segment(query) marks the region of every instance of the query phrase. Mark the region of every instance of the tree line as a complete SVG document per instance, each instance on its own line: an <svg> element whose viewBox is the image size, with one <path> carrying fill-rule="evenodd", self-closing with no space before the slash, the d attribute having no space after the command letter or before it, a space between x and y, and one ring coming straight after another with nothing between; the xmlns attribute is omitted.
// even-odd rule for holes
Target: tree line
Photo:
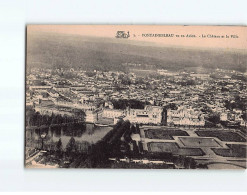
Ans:
<svg viewBox="0 0 247 195"><path fill-rule="evenodd" d="M52 113L51 115L46 114L44 115L41 114L33 109L29 109L27 110L26 111L26 126L43 126L41 125L49 126L53 124L71 123L82 122L83 122L85 117L85 113L83 111L79 111L75 110L73 114L73 116L63 115L63 116L59 114L57 115Z"/></svg>
<svg viewBox="0 0 247 195"><path fill-rule="evenodd" d="M243 110L243 111L247 109L247 100L238 96L235 96L234 99L234 101L225 100L225 107L230 110L237 109Z"/></svg>
<svg viewBox="0 0 247 195"><path fill-rule="evenodd" d="M113 100L111 101L115 109L121 109L123 110L127 108L128 107L132 108L133 109L144 109L145 105L150 105L150 103L149 102L145 102L134 99L126 100L128 99L120 99L118 100Z"/></svg>

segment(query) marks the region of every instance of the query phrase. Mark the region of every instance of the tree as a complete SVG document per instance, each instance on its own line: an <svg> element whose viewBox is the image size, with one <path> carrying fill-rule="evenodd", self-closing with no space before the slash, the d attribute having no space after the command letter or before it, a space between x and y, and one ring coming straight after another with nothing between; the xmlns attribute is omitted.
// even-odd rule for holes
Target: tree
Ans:
<svg viewBox="0 0 247 195"><path fill-rule="evenodd" d="M235 108L243 110L245 109L247 105L247 101L245 99L241 99L239 95L238 95L234 97L234 101L232 102L231 102L228 100L225 101L225 107L230 110L234 109Z"/></svg>
<svg viewBox="0 0 247 195"><path fill-rule="evenodd" d="M73 110L76 120L77 119L80 121L84 121L86 113L85 115L85 112L82 110L77 109Z"/></svg>
<svg viewBox="0 0 247 195"><path fill-rule="evenodd" d="M121 99L119 100L112 100L112 103L115 109L125 109L129 106L130 108L137 109L144 109L145 105L151 104L147 102L143 102L135 99L128 99L130 100L125 99Z"/></svg>
<svg viewBox="0 0 247 195"><path fill-rule="evenodd" d="M210 107L205 104L203 104L201 110L202 112L207 113L211 113L212 111Z"/></svg>
<svg viewBox="0 0 247 195"><path fill-rule="evenodd" d="M136 132L136 127L133 125L131 125L131 129L130 129L132 134L133 132L134 134L138 132Z"/></svg>
<svg viewBox="0 0 247 195"><path fill-rule="evenodd" d="M71 137L71 138L68 143L66 147L66 151L69 153L73 152L77 152L75 151L77 150L75 141L74 137Z"/></svg>
<svg viewBox="0 0 247 195"><path fill-rule="evenodd" d="M212 114L208 117L208 121L209 121L214 124L216 125L217 124L220 122L220 115L218 113L214 113Z"/></svg>
<svg viewBox="0 0 247 195"><path fill-rule="evenodd" d="M51 120L51 124L56 124L56 118L53 112L52 111Z"/></svg>
<svg viewBox="0 0 247 195"><path fill-rule="evenodd" d="M34 126L40 126L41 124L41 116L39 112L36 112L34 115Z"/></svg>
<svg viewBox="0 0 247 195"><path fill-rule="evenodd" d="M139 135L140 133L140 129L139 124L136 124L136 130Z"/></svg>
<svg viewBox="0 0 247 195"><path fill-rule="evenodd" d="M62 151L62 144L61 137L58 142L56 144L55 149L58 156L61 157Z"/></svg>
<svg viewBox="0 0 247 195"><path fill-rule="evenodd" d="M247 121L247 113L246 111L243 115L242 113L242 116L243 120Z"/></svg>
<svg viewBox="0 0 247 195"><path fill-rule="evenodd" d="M59 152L63 151L62 150L62 144L61 137L58 142L56 144L56 150Z"/></svg>
<svg viewBox="0 0 247 195"><path fill-rule="evenodd" d="M28 109L26 112L26 125L29 126L33 126L34 124L33 125L34 120L35 110L33 109Z"/></svg>
<svg viewBox="0 0 247 195"><path fill-rule="evenodd" d="M171 103L167 105L166 108L166 109L170 109L175 110L177 109L177 105L175 103Z"/></svg>

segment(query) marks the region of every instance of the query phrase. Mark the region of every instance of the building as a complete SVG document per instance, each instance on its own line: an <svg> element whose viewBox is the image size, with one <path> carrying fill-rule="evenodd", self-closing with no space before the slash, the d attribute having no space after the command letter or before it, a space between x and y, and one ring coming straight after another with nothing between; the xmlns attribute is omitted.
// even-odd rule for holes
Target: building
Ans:
<svg viewBox="0 0 247 195"><path fill-rule="evenodd" d="M223 121L227 121L228 119L228 113L224 113L226 112L220 114L220 120Z"/></svg>
<svg viewBox="0 0 247 195"><path fill-rule="evenodd" d="M204 126L205 124L204 116L202 112L197 110L192 109L194 108L184 106L180 106L177 110L173 110L169 109L167 111L167 124L170 125L174 125L191 126Z"/></svg>
<svg viewBox="0 0 247 195"><path fill-rule="evenodd" d="M88 110L84 113L86 114L85 121L86 122L92 123L96 123L98 120L98 113L96 111Z"/></svg>
<svg viewBox="0 0 247 195"><path fill-rule="evenodd" d="M192 77L197 78L204 80L206 80L211 76L208 74L198 74L194 73L189 75Z"/></svg>
<svg viewBox="0 0 247 195"><path fill-rule="evenodd" d="M43 85L41 86L29 86L29 89L33 91L47 91L47 90L52 88L52 86L49 86Z"/></svg>
<svg viewBox="0 0 247 195"><path fill-rule="evenodd" d="M70 92L70 88L68 86L60 85L56 85L58 86L54 86L53 89L58 92L64 92L69 93Z"/></svg>
<svg viewBox="0 0 247 195"><path fill-rule="evenodd" d="M103 109L102 117L107 118L117 118L123 115L124 115L124 111L122 110L114 109L110 109L104 108L106 109Z"/></svg>
<svg viewBox="0 0 247 195"><path fill-rule="evenodd" d="M163 109L161 106L154 106L148 105L143 109L129 109L131 108L126 109L125 113L125 117L124 120L128 120L132 123L149 124L156 124L158 125L162 123L162 119Z"/></svg>

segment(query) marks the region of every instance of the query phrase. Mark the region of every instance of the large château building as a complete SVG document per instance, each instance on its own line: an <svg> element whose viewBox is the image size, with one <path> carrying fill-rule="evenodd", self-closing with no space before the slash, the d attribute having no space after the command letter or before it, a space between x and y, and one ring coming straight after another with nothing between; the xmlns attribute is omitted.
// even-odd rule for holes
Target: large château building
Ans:
<svg viewBox="0 0 247 195"><path fill-rule="evenodd" d="M167 123L168 125L172 125L191 126L204 126L205 124L204 116L203 114L200 110L196 110L190 107L182 106L181 106L176 110L168 109L167 112Z"/></svg>
<svg viewBox="0 0 247 195"><path fill-rule="evenodd" d="M163 108L160 106L154 106L148 105L143 109L129 109L129 108L125 111L126 115L127 116L123 119L125 120L129 120L131 123L148 124L157 124L157 125L162 123L162 118Z"/></svg>

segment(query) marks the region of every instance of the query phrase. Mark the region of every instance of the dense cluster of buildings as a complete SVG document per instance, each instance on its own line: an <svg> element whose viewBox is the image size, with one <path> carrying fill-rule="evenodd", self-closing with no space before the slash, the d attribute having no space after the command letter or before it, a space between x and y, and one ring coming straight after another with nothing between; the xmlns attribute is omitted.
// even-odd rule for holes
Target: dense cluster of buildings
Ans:
<svg viewBox="0 0 247 195"><path fill-rule="evenodd" d="M88 122L96 123L102 119L109 118L116 123L119 119L128 120L132 123L153 124L158 125L162 124L173 125L198 126L204 126L208 116L211 113L217 113L220 117L220 121L229 121L238 122L242 126L246 125L246 120L242 117L246 110L237 108L232 109L226 108L225 101L234 102L234 97L238 96L243 101L247 101L247 91L246 81L239 79L233 78L232 75L247 76L241 73L237 73L233 71L219 70L209 73L196 73L196 71L182 71L172 72L165 70L157 70L157 76L142 76L131 73L126 73L114 71L104 72L100 71L88 72L80 70L68 69L58 69L54 70L50 69L33 69L28 73L26 81L26 105L32 107L42 114L49 114L73 115L77 109L85 112L85 120ZM146 103L144 109L135 109L128 107L121 109L114 108L112 101L123 100L134 99Z"/></svg>

